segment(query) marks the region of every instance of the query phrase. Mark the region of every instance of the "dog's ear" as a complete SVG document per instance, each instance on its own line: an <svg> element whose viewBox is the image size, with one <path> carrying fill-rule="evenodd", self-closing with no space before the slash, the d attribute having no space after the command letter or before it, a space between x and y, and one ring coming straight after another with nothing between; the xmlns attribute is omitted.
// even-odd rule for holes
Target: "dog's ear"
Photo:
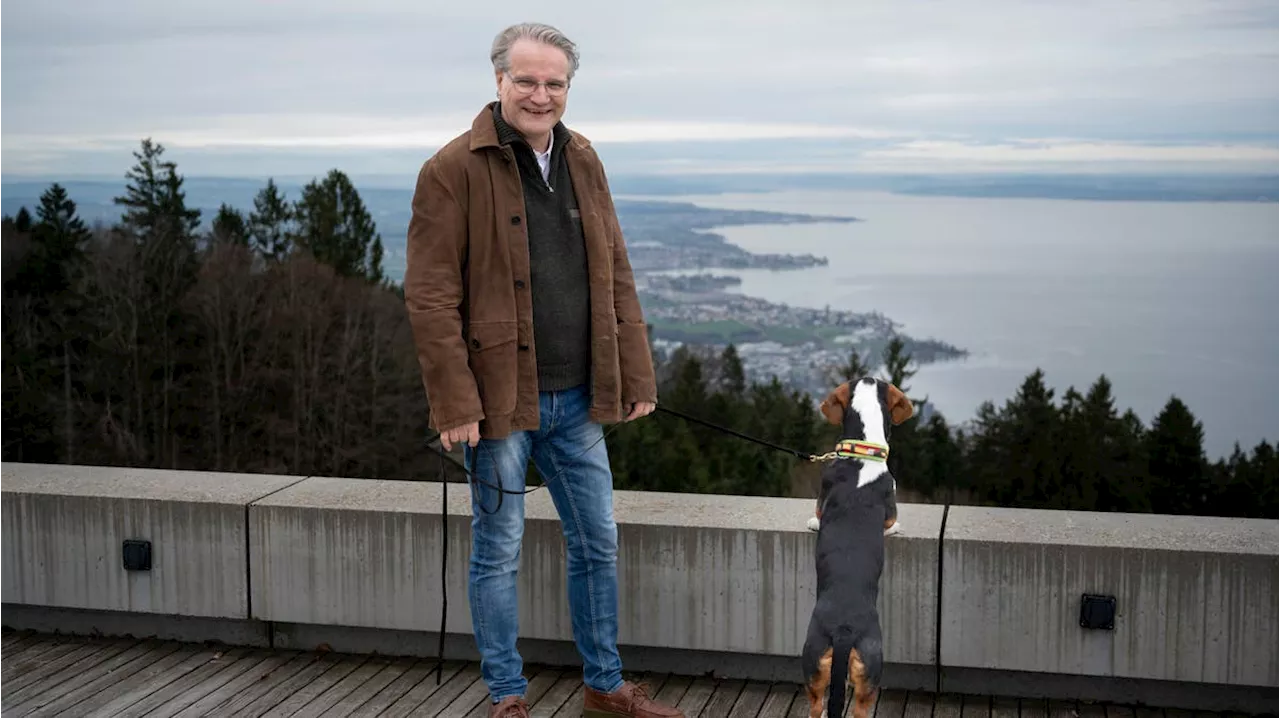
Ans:
<svg viewBox="0 0 1280 718"><path fill-rule="evenodd" d="M888 400L891 420L894 425L899 425L912 417L914 413L914 408L911 402L902 391L892 384L888 384Z"/></svg>
<svg viewBox="0 0 1280 718"><path fill-rule="evenodd" d="M830 424L839 426L843 425L844 415L850 403L850 387L847 382L841 384L829 393L820 406L820 410Z"/></svg>

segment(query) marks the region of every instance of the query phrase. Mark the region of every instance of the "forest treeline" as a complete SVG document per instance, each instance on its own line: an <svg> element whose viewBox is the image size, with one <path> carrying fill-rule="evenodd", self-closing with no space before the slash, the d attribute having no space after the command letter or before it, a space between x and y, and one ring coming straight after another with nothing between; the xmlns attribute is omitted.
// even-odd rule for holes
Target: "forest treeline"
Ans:
<svg viewBox="0 0 1280 718"><path fill-rule="evenodd" d="M399 283L384 276L378 228L349 178L336 168L289 198L269 179L249 208L222 206L208 222L186 202L182 177L159 144L143 140L119 198L120 218L108 226L87 227L61 184L51 184L34 208L3 219L3 460L10 461L400 479L436 479L438 463L428 446L427 405ZM1265 441L1215 462L1205 457L1202 426L1175 396L1147 427L1132 411L1117 408L1105 375L1083 393L1069 387L1059 398L1038 370L1003 404L988 402L963 426L951 426L940 413L914 418L893 430L890 463L902 491L923 500L1008 506L1277 518L1277 447ZM608 440L618 488L779 496L810 495L819 466L661 413L615 429ZM824 453L838 437L814 409L818 399L772 382L748 382L734 346L719 350L685 347L658 361L661 402L672 408L805 453ZM851 356L848 365L831 368L832 381L877 372L923 403L913 381L914 363L897 340L879 357Z"/></svg>

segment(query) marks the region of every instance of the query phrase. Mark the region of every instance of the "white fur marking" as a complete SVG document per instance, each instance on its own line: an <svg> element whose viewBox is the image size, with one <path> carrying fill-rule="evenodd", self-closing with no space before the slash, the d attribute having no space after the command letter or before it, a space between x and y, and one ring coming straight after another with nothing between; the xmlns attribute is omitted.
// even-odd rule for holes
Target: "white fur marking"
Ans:
<svg viewBox="0 0 1280 718"><path fill-rule="evenodd" d="M851 408L860 416L864 429L864 440L888 446L887 439L884 432L884 419L877 391L878 384L867 384L859 381L854 384L853 394L851 398ZM859 474L858 489L874 481L887 471L887 462L863 462L863 466Z"/></svg>

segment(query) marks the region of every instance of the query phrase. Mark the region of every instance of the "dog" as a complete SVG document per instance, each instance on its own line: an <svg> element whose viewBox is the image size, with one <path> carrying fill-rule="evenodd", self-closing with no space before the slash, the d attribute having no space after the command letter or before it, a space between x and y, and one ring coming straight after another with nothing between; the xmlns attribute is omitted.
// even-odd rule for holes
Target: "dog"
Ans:
<svg viewBox="0 0 1280 718"><path fill-rule="evenodd" d="M883 653L881 627L876 603L884 564L884 537L897 518L894 480L887 467L889 425L899 425L914 415L914 407L901 390L887 382L869 377L839 385L822 403L819 409L829 423L843 427L838 451L842 455L824 469L816 516L820 520L815 551L817 595L800 658L810 703L809 718L843 718L847 683L854 685L854 718L867 718L880 684Z"/></svg>
<svg viewBox="0 0 1280 718"><path fill-rule="evenodd" d="M884 463L887 472L887 460L888 444L887 440L880 443L868 441L866 435L861 435L857 438L847 437L841 440L836 452L841 458L853 458L864 456L869 459L878 459ZM844 419L838 415L840 411L837 407L848 406L848 384L842 384L828 396L819 408L829 422L836 425L842 425ZM890 475L891 491L888 503L889 519L884 530L884 535L888 536L900 533L902 527L897 513L896 490L896 477ZM891 384L881 382L897 394L889 394L887 388L885 397L876 397L882 401L886 399L904 401L906 414L897 419L891 414L892 424L897 425L910 418L914 413L914 407L904 394ZM822 496L816 500L814 516L808 519L807 528L814 532L819 531L822 511ZM867 377L864 381L877 381ZM836 392L843 392L839 396Z"/></svg>

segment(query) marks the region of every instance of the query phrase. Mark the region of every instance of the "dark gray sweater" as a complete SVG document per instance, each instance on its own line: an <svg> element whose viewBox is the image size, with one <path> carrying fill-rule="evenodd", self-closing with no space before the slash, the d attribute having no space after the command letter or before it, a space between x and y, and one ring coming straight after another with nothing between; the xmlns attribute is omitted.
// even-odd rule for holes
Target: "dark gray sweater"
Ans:
<svg viewBox="0 0 1280 718"><path fill-rule="evenodd" d="M535 348L538 370L539 390L544 391L562 390L588 383L590 376L590 307L589 282L583 229L563 148L570 138L570 132L560 122L554 127L548 181L544 181L534 151L518 132L503 121L499 104L494 107L494 119L499 141L512 147L519 169L524 197L531 272L531 292Z"/></svg>

